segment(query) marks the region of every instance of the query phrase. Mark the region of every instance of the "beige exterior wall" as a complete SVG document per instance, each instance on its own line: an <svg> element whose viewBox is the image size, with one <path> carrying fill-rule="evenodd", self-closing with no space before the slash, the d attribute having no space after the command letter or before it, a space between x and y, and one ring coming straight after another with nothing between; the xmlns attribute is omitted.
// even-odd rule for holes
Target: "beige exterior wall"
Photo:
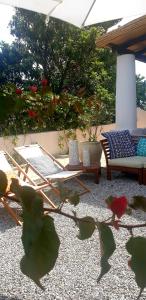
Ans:
<svg viewBox="0 0 146 300"><path fill-rule="evenodd" d="M58 145L58 140L59 134L63 133L62 132L52 131L53 132L33 133L34 134L19 135L15 141L17 146L20 146L29 144L38 143L41 145L52 154L56 155L62 152ZM15 138L13 137L6 137L4 138L0 137L0 150L4 150L7 151L12 154L13 152L13 148L15 147L14 142ZM139 109L138 108L137 113L137 127L140 128L146 127L146 111ZM109 131L113 129L115 129L115 124L111 124L109 125L103 125L102 128L102 132L105 131ZM77 130L77 137L78 141L83 141L85 140L80 130ZM103 137L99 134L98 135L97 139L99 140ZM100 134L101 127L100 125L99 127L98 134L99 132Z"/></svg>

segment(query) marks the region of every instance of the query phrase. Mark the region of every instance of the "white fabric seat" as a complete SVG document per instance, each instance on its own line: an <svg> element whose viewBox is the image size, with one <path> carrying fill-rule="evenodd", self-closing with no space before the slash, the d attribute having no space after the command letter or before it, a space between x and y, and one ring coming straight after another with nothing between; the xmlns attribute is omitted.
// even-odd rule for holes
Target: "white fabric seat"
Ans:
<svg viewBox="0 0 146 300"><path fill-rule="evenodd" d="M146 157L138 156L132 156L130 157L119 158L113 159L109 159L108 162L109 166L118 166L138 168L143 168L145 164L146 167Z"/></svg>
<svg viewBox="0 0 146 300"><path fill-rule="evenodd" d="M83 191L79 193L79 195L83 195L85 193L90 192L90 191L82 181L78 178L77 177L82 173L81 169L80 171L70 171L65 168L61 163L56 160L54 156L41 147L40 145L36 144L31 144L33 145L28 145L20 147L16 147L15 150L21 157L25 162L27 166L27 168L29 168L39 177L41 182L45 183L49 182L51 187L54 192L60 194L59 190L55 187L55 190L52 183L59 181L65 181L74 178L82 188Z"/></svg>

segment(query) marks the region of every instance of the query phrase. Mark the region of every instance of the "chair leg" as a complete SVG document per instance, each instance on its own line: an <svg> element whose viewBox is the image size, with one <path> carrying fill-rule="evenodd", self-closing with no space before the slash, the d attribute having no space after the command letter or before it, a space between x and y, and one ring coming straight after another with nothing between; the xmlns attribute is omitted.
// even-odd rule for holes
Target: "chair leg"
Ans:
<svg viewBox="0 0 146 300"><path fill-rule="evenodd" d="M143 185L146 185L146 169L143 169Z"/></svg>
<svg viewBox="0 0 146 300"><path fill-rule="evenodd" d="M90 194L91 190L77 177L74 178L78 183L84 190L84 192L81 192L80 195L82 195L89 192Z"/></svg>
<svg viewBox="0 0 146 300"><path fill-rule="evenodd" d="M47 195L41 190L42 191L39 191L37 192L41 194L43 198L45 203L49 204L55 209L58 207L56 206L55 205Z"/></svg>
<svg viewBox="0 0 146 300"><path fill-rule="evenodd" d="M140 169L138 171L138 181L140 185L143 183L143 171L144 170Z"/></svg>
<svg viewBox="0 0 146 300"><path fill-rule="evenodd" d="M111 172L111 168L107 167L107 180L111 180L112 179Z"/></svg>

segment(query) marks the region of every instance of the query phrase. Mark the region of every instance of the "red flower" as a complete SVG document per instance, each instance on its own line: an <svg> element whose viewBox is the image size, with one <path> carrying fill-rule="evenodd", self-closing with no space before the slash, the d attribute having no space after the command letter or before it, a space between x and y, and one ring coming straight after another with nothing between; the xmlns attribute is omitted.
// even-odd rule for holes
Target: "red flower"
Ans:
<svg viewBox="0 0 146 300"><path fill-rule="evenodd" d="M37 86L33 85L34 86L30 86L29 88L33 93L37 92L37 88L38 90Z"/></svg>
<svg viewBox="0 0 146 300"><path fill-rule="evenodd" d="M29 117L34 118L37 116L37 112L33 111L34 110L29 110L28 113Z"/></svg>
<svg viewBox="0 0 146 300"><path fill-rule="evenodd" d="M123 197L114 197L112 201L109 205L110 206L108 206L115 215L119 218L123 217L122 216L126 211L128 203L127 200L125 196L121 196Z"/></svg>
<svg viewBox="0 0 146 300"><path fill-rule="evenodd" d="M21 95L22 94L22 90L20 88L16 88L15 92L16 92L17 95Z"/></svg>
<svg viewBox="0 0 146 300"><path fill-rule="evenodd" d="M48 80L46 79L45 79L41 80L41 82L42 86L46 87L48 83Z"/></svg>

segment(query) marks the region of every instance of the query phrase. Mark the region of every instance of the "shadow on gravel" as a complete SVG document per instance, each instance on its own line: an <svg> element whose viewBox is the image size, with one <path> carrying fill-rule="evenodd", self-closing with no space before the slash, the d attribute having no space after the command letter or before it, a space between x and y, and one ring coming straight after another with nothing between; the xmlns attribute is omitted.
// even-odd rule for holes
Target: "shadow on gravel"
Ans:
<svg viewBox="0 0 146 300"><path fill-rule="evenodd" d="M0 207L0 232L5 232L7 230L17 226L14 220L12 219L4 208ZM1 300L1 297L0 299Z"/></svg>
<svg viewBox="0 0 146 300"><path fill-rule="evenodd" d="M15 297L11 297L5 296L0 294L0 300L22 300L22 299Z"/></svg>
<svg viewBox="0 0 146 300"><path fill-rule="evenodd" d="M134 174L130 174L118 172L112 172L112 180L110 181L106 179L106 172L105 168L102 168L101 173L101 178L100 176L99 184L95 184L94 179L94 175L92 174L83 174L81 177L84 183L90 188L92 195L88 194L86 194L80 199L80 203L86 204L90 206L90 205L95 207L107 208L106 204L105 199L111 195L119 197L124 195L127 197L128 201L132 201L132 197L135 195L141 195L145 197L146 197L146 186L142 185L139 185L137 178ZM132 218L137 220L138 222L142 222L146 220L146 216L144 212L140 211L133 211L132 216Z"/></svg>

